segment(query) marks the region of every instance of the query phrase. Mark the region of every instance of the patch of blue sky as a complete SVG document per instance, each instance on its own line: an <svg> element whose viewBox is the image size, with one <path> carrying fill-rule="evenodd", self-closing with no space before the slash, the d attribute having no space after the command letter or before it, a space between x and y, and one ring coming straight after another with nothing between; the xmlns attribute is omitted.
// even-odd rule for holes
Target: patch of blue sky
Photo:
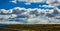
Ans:
<svg viewBox="0 0 60 31"><path fill-rule="evenodd" d="M40 4L41 6L44 5L48 5L48 4L44 2L40 3L31 3L31 5L26 5L25 3L27 2L18 2L18 0L16 4L8 1L12 1L10 0L0 0L0 9L8 9L6 10L11 9L15 7L19 7L30 8L36 8L47 9L54 9L52 8L51 8L39 7Z"/></svg>
<svg viewBox="0 0 60 31"><path fill-rule="evenodd" d="M14 19L12 18L8 21L16 21L17 22L26 24L27 22L27 20L19 19Z"/></svg>
<svg viewBox="0 0 60 31"><path fill-rule="evenodd" d="M10 3L9 1L11 0L0 0L0 9L11 9L17 6L15 5L17 4Z"/></svg>
<svg viewBox="0 0 60 31"><path fill-rule="evenodd" d="M60 5L58 6L56 7L60 9Z"/></svg>
<svg viewBox="0 0 60 31"><path fill-rule="evenodd" d="M0 24L0 26L7 26L7 24Z"/></svg>
<svg viewBox="0 0 60 31"><path fill-rule="evenodd" d="M16 22L20 22L25 24L28 23L27 20L15 20Z"/></svg>

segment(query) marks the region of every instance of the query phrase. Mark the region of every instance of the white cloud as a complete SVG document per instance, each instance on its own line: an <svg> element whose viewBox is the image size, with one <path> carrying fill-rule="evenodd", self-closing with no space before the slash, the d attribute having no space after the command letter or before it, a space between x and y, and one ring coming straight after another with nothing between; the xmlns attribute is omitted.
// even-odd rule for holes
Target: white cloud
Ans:
<svg viewBox="0 0 60 31"><path fill-rule="evenodd" d="M8 13L12 13L12 11L14 10L10 9L9 8Z"/></svg>
<svg viewBox="0 0 60 31"><path fill-rule="evenodd" d="M0 15L0 18L7 19L11 17L11 15Z"/></svg>
<svg viewBox="0 0 60 31"><path fill-rule="evenodd" d="M25 2L29 3L33 2L34 3L44 2L46 0L13 0L9 2L17 3L17 1L21 2Z"/></svg>
<svg viewBox="0 0 60 31"><path fill-rule="evenodd" d="M0 15L0 18L5 19L14 18L18 15L12 14L10 15Z"/></svg>
<svg viewBox="0 0 60 31"><path fill-rule="evenodd" d="M25 3L25 5L31 5L31 3Z"/></svg>
<svg viewBox="0 0 60 31"><path fill-rule="evenodd" d="M14 18L18 16L15 14L11 14L11 18Z"/></svg>
<svg viewBox="0 0 60 31"><path fill-rule="evenodd" d="M17 3L17 1L15 0L13 0L9 2Z"/></svg>
<svg viewBox="0 0 60 31"><path fill-rule="evenodd" d="M16 7L11 10L15 9L22 10L27 10L24 8L20 7Z"/></svg>
<svg viewBox="0 0 60 31"><path fill-rule="evenodd" d="M28 24L47 24L48 22L48 20L44 20L40 18L29 18L28 20Z"/></svg>
<svg viewBox="0 0 60 31"><path fill-rule="evenodd" d="M31 11L33 11L37 10L39 13L37 14L40 14L40 12L47 13L48 13L52 14L53 10L54 9L48 10L50 9L43 9L37 8L31 9L33 8L27 8L29 9L18 7L16 7L12 9L6 10L4 9L0 10L4 12L4 14L7 10L9 12L6 13L13 13L13 11L14 9L19 9L20 11L24 10L26 11L21 14L22 15L27 15L29 18L24 19L26 18L23 19L27 21L27 24L50 24L48 20L48 19L50 18L47 18L47 20L44 20L45 17L44 17L46 14L43 16L42 14L43 18L42 19L41 15L37 16L30 14ZM12 14L8 15L0 15L1 17L0 18L9 19L10 18L14 18L18 16L16 15L18 14ZM10 21L8 20L7 24L20 24L24 22L19 22L21 23L14 21ZM51 23L55 23L54 22L53 20L51 20L51 17L50 20L53 22ZM6 22L2 21L4 22L0 22L1 23L5 23L6 25ZM59 12L60 9L57 8ZM55 20L57 21L56 23L59 21ZM45 12L48 11L50 12ZM11 11L10 12L10 10L11 10ZM17 10L17 11L18 11L19 10ZM19 13L19 15L20 15L20 14ZM17 18L17 19L18 19L19 18ZM22 19L22 18L21 17L21 19ZM56 19L54 19L53 17L54 20Z"/></svg>
<svg viewBox="0 0 60 31"><path fill-rule="evenodd" d="M31 3L38 3L46 1L47 4L54 6L60 5L60 0L13 0L9 2L17 3L17 1L20 2L27 2L24 4L28 5L31 5ZM56 4L53 2L57 1L57 4Z"/></svg>
<svg viewBox="0 0 60 31"><path fill-rule="evenodd" d="M55 6L47 5L43 5L42 7L53 8Z"/></svg>
<svg viewBox="0 0 60 31"><path fill-rule="evenodd" d="M45 2L49 4L54 2L57 1L59 4L60 2L60 0L47 0L47 1Z"/></svg>
<svg viewBox="0 0 60 31"><path fill-rule="evenodd" d="M55 0L47 0L46 3L50 4L51 3Z"/></svg>
<svg viewBox="0 0 60 31"><path fill-rule="evenodd" d="M47 0L46 3L53 6L57 6L60 5L60 0ZM56 2L56 3L55 4L55 2Z"/></svg>
<svg viewBox="0 0 60 31"><path fill-rule="evenodd" d="M7 21L3 20L5 21L0 21L0 24L24 24L21 22L11 21Z"/></svg>
<svg viewBox="0 0 60 31"><path fill-rule="evenodd" d="M30 2L42 2L44 0L17 0L19 1Z"/></svg>
<svg viewBox="0 0 60 31"><path fill-rule="evenodd" d="M25 10L25 12L22 13L22 15L27 15L29 18L25 18L23 19L23 18L19 18L19 19L26 20L27 21L27 24L60 24L60 21L59 21L60 19L54 19L60 16L55 16L55 17L47 18L46 20L44 20L45 17L44 16L46 16L47 17L46 15L47 13L52 14L54 9L49 10L49 9L40 9L40 8L33 8L33 9L31 8L26 9L26 8L16 7L11 9L13 9L5 10L5 9L0 9L0 13L3 12L4 14L8 14L9 13L10 15L2 15L0 14L0 18L3 18L4 21L0 21L1 24L25 24L23 22L9 21L8 19L10 18L14 18L17 17L17 14L12 14L14 9L19 9L17 11L19 10L22 11L22 10ZM30 5L33 2L33 3L39 3L39 2L42 2L46 0L12 0L11 2L13 2L13 3L17 3L17 1L19 1L19 2L26 2L25 4L27 5ZM39 7L48 7L48 8L51 8L51 7L54 8L55 6L60 4L60 0L56 0L57 1L59 2L56 4L54 3L55 0L48 0L45 2L48 3L49 5L43 5L43 6L39 5ZM43 19L41 15L37 16L29 14L31 11L37 10L39 13L38 14L40 14L40 12L46 13L44 14ZM60 12L59 10L60 10L60 9L56 8ZM7 19L7 21L5 20L4 19ZM46 11L49 11L49 12L46 12ZM53 4L52 4L53 3ZM53 6L52 5L53 5ZM20 15L20 14L19 14ZM18 18L17 18L18 19ZM49 20L48 20L49 19Z"/></svg>
<svg viewBox="0 0 60 31"><path fill-rule="evenodd" d="M1 9L0 8L1 12L6 13L7 13L9 12L4 9Z"/></svg>
<svg viewBox="0 0 60 31"><path fill-rule="evenodd" d="M6 14L8 13L12 13L12 9L7 10L3 9L0 9L0 12L2 12Z"/></svg>
<svg viewBox="0 0 60 31"><path fill-rule="evenodd" d="M41 5L43 6L39 5L39 7L50 8L54 8L54 6L50 5Z"/></svg>

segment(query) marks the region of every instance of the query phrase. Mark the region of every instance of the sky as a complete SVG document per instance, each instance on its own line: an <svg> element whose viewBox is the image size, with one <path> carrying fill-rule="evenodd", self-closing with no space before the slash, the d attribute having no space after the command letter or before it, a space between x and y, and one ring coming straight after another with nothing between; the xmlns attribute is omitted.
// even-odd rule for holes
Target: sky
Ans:
<svg viewBox="0 0 60 31"><path fill-rule="evenodd" d="M54 10L54 8L57 9L58 11L60 11L60 1L59 0L57 0L58 2L55 2L55 0L47 0L46 2L45 0L36 0L36 1L34 0L33 2L32 0L28 1L28 0L0 0L0 13L1 11L5 14L6 13L6 14L9 14L8 16L7 15L3 15L1 16L1 14L0 15L1 17L0 18L3 18L3 19L8 20L9 18L16 18L16 17L20 16L20 17L23 16L24 17L24 16L27 17L27 16L30 16L27 21L23 21L26 20L27 18L24 19L22 21L20 20L20 21L3 21L3 22L0 22L0 24L4 24L5 23L5 24L56 24L57 23L57 24L60 24L60 21L58 19L56 19L56 22L54 21L55 20L55 17L57 17L57 16L54 17L51 17L51 18L47 16L46 18L46 15L49 15L52 16L55 15L55 14L53 14L53 10ZM39 14L41 11L42 13L46 13L46 14L42 15ZM22 12L22 11L21 12L19 10L24 10L25 12ZM51 23L49 23L49 21L46 20L50 19L50 21ZM46 10L51 11L47 13ZM36 14L39 15L39 16L35 16ZM32 12L32 14L29 14L30 12ZM15 13L20 13L20 15ZM14 12L14 10L18 10ZM13 13L10 15L9 13ZM37 10L37 11L34 11L34 10ZM18 19L15 19L15 20L18 20ZM39 20L42 20L42 21L39 21ZM55 8L55 6L57 7ZM32 16L33 18L31 18ZM35 12L38 12L38 13ZM34 14L32 15L32 14ZM56 14L56 15L58 15ZM26 15L28 15L26 16ZM40 17L40 16L42 16ZM13 12L12 11L13 11ZM34 13L35 13L35 14ZM50 15L51 14L51 15ZM3 17L4 16L4 17ZM6 17L5 16L6 16ZM11 17L12 16L12 17ZM53 19L52 18L53 18ZM59 23L58 23L59 22Z"/></svg>
<svg viewBox="0 0 60 31"><path fill-rule="evenodd" d="M37 8L48 9L53 9L51 8L39 7L40 4L40 6L45 5L49 5L45 2L43 2L39 3L41 2L37 3L32 3L29 5L24 4L27 2L21 2L17 1L17 3L10 2L13 0L0 0L0 9L8 9L6 10L11 9L15 7L19 7L30 8Z"/></svg>

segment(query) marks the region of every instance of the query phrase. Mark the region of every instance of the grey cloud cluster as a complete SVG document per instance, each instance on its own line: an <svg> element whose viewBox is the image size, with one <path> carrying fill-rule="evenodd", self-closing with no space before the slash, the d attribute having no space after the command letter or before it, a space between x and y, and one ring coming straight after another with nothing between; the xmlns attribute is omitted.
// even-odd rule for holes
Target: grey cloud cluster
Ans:
<svg viewBox="0 0 60 31"><path fill-rule="evenodd" d="M54 3L60 3L60 0L13 0L11 1L16 3L17 1L22 2L29 2L32 3L30 2L36 3L41 2L45 2L49 4Z"/></svg>
<svg viewBox="0 0 60 31"><path fill-rule="evenodd" d="M16 2L17 1L22 2L20 1L25 2L41 2L45 0L11 0L14 2L15 1Z"/></svg>
<svg viewBox="0 0 60 31"><path fill-rule="evenodd" d="M1 22L4 23L5 22L6 23L7 22L9 24L10 23L9 21L15 21L19 23L20 22L25 24L25 23L30 23L29 19L30 20L30 18L36 17L35 16L39 16L39 13L40 11L39 12L37 8L33 9L30 8L29 9L21 8L20 7L16 7L12 9L6 10L5 9L0 9L0 21L2 21L0 22L1 23ZM31 23L33 23L33 22L36 23L33 21L32 20L35 20L35 19L33 19L31 20L32 21ZM39 10L41 10L39 9ZM14 24L14 22L13 23ZM5 21L6 21L6 22ZM7 21L8 21L8 22Z"/></svg>
<svg viewBox="0 0 60 31"><path fill-rule="evenodd" d="M47 9L46 10L45 9L35 8L33 10L32 8L28 8L27 10L26 8L20 8L20 7L16 7L12 9L6 10L5 9L0 9L0 21L2 21L0 22L1 23L1 22L4 23L5 20L6 20L6 22L5 23L7 22L9 24L11 23L9 21L11 21L13 25L14 24L14 22L12 22L13 21L17 22L17 23L15 23L15 24L49 24L52 23L53 24L55 21L54 20L58 21L56 23L58 23L60 18L59 15L60 15L60 11L59 11L60 9L57 9L57 8L56 9L51 9L51 10ZM57 9L57 10L56 10ZM8 22L7 21L8 21Z"/></svg>
<svg viewBox="0 0 60 31"><path fill-rule="evenodd" d="M52 10L46 9L46 10L45 9L38 9L38 8L34 8L34 9L28 8L28 9L25 9L25 8L19 8L19 7L13 8L12 11L10 12L9 14L14 14L15 16L14 17L13 16L11 18L15 18L16 17L16 18L24 18L27 21L27 24L33 24L33 23L35 24L36 23L36 24L39 23L39 24L58 24L59 23L60 24L60 21L59 20L60 20L60 11L59 11L60 9L55 8L56 6L60 5L60 0L12 0L12 2L14 2L17 3L17 1L19 1L19 2L26 2L27 5L30 5L32 1L33 3L46 2L48 5L43 5L43 6L41 6L39 5L39 7L47 7L47 8L51 8L51 7L55 9L52 9ZM9 10L7 11L6 12L4 11L4 15L5 13L8 13ZM11 13L11 12L13 12ZM3 10L2 10L3 11ZM17 17L16 16L17 16ZM9 18L10 18L10 17ZM26 19L25 18L26 18Z"/></svg>

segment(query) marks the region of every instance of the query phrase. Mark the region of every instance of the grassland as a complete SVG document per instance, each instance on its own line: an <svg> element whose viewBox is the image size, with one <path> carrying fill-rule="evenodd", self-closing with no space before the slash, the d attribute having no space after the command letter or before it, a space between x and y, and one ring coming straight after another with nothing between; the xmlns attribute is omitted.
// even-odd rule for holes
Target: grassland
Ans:
<svg viewBox="0 0 60 31"><path fill-rule="evenodd" d="M9 30L13 30L18 31L16 30L21 31L60 31L60 25L58 24L17 24L13 25L3 26L0 26L0 31L1 29L4 30L4 29L8 31Z"/></svg>

